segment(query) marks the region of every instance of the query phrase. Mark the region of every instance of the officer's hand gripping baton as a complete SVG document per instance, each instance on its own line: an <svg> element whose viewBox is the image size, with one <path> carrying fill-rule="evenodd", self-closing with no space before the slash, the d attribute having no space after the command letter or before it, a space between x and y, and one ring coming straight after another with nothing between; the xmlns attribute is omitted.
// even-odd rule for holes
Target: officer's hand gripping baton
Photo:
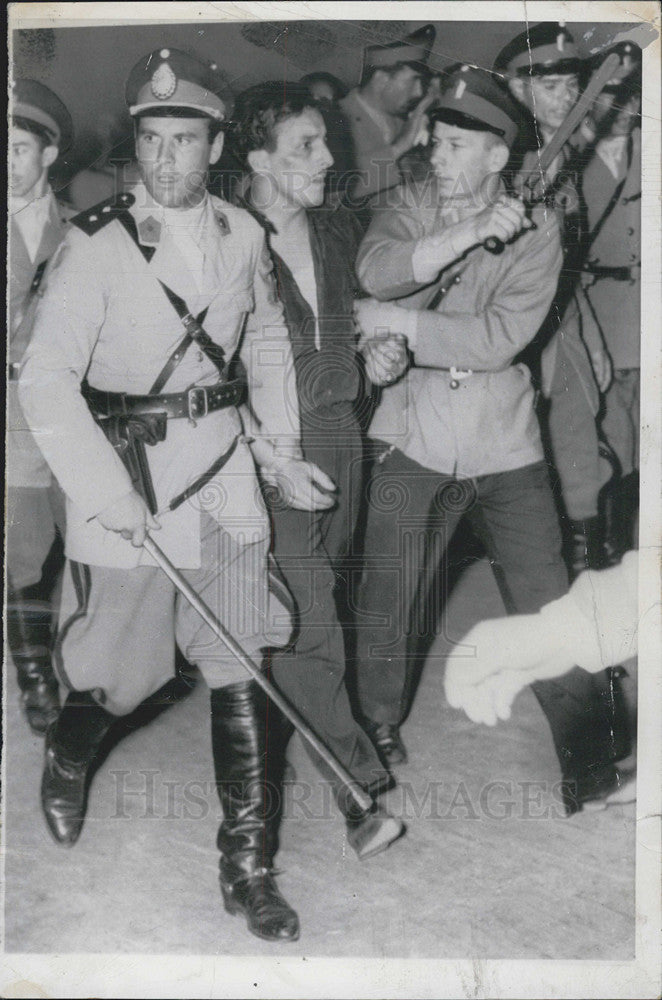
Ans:
<svg viewBox="0 0 662 1000"><path fill-rule="evenodd" d="M160 567L177 589L188 601L226 647L246 670L265 693L291 722L299 733L313 748L319 756L341 781L362 811L368 811L373 804L373 800L350 775L297 712L272 684L265 678L259 668L244 651L241 646L226 629L188 582L149 535L143 541L144 549Z"/></svg>
<svg viewBox="0 0 662 1000"><path fill-rule="evenodd" d="M547 170L553 162L584 117L590 107L607 82L613 75L620 63L619 54L614 52L609 55L593 74L587 86L556 132L547 146L541 151L536 172L543 180ZM505 244L496 237L489 237L483 244L484 248L496 255L503 252ZM534 203L529 201L529 205Z"/></svg>

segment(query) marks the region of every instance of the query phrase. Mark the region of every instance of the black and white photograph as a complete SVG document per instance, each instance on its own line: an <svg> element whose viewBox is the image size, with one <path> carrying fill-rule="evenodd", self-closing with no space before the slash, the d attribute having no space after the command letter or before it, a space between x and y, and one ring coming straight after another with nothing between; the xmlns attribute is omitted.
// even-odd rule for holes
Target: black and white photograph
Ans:
<svg viewBox="0 0 662 1000"><path fill-rule="evenodd" d="M5 548L2 797L2 997L654 998L662 991L660 940L662 633L661 617L660 4L645 2L356 2L9 4Z"/></svg>

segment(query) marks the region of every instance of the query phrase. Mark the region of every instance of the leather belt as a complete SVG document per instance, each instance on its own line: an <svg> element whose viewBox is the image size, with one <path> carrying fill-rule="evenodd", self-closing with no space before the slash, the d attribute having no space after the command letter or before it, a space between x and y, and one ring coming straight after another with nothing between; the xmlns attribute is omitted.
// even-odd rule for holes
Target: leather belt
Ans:
<svg viewBox="0 0 662 1000"><path fill-rule="evenodd" d="M641 266L640 262L625 266L613 266L603 265L596 263L586 262L582 267L582 272L592 275L597 280L604 278L610 278L617 281L633 281L636 277L635 273Z"/></svg>
<svg viewBox="0 0 662 1000"><path fill-rule="evenodd" d="M129 415L163 413L170 419L186 418L192 421L200 419L213 412L224 408L238 406L244 398L246 382L235 380L211 386L196 386L184 392L167 394L141 395L107 392L86 385L82 393L96 416L107 417Z"/></svg>
<svg viewBox="0 0 662 1000"><path fill-rule="evenodd" d="M426 370L431 370L450 373L451 377L449 384L451 389L457 389L462 381L476 374L495 374L499 372L507 370L508 367L496 370L494 369L487 370L477 369L463 369L455 367L417 365L416 368L422 368Z"/></svg>

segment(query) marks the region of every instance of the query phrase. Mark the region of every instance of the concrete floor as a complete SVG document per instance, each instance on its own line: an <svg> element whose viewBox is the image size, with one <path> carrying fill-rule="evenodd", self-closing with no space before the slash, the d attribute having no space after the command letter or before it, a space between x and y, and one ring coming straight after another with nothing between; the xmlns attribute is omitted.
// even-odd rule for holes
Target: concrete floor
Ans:
<svg viewBox="0 0 662 1000"><path fill-rule="evenodd" d="M560 776L546 722L529 690L519 697L511 721L494 729L477 727L445 704L442 687L445 641L440 635L431 651L412 712L403 730L411 762L398 770L399 786L386 795L386 804L407 819L407 835L387 852L360 864L345 843L343 823L297 739L290 746L297 781L286 788L279 885L302 919L300 942L274 946L250 936L242 919L225 914L218 889L215 835L221 812L212 785L207 691L201 682L191 696L121 742L99 770L91 788L88 818L80 841L72 850L61 849L50 840L40 813L38 795L43 750L20 716L13 668L8 669L6 724L6 841L5 948L6 952L91 953L117 952L215 955L566 959L628 960L634 953L634 804L561 819L552 788ZM445 619L445 634L455 640L480 616L501 614L502 606L486 562L470 566L450 600Z"/></svg>

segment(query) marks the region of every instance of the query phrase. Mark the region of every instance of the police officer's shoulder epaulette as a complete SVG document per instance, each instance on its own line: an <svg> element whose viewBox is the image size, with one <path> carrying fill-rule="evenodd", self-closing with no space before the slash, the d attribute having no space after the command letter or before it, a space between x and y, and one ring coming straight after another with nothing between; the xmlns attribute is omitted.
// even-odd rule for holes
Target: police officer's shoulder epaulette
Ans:
<svg viewBox="0 0 662 1000"><path fill-rule="evenodd" d="M110 198L80 213L70 220L71 224L75 226L89 236L94 235L134 204L135 198L132 194L124 192L118 196L114 195Z"/></svg>

